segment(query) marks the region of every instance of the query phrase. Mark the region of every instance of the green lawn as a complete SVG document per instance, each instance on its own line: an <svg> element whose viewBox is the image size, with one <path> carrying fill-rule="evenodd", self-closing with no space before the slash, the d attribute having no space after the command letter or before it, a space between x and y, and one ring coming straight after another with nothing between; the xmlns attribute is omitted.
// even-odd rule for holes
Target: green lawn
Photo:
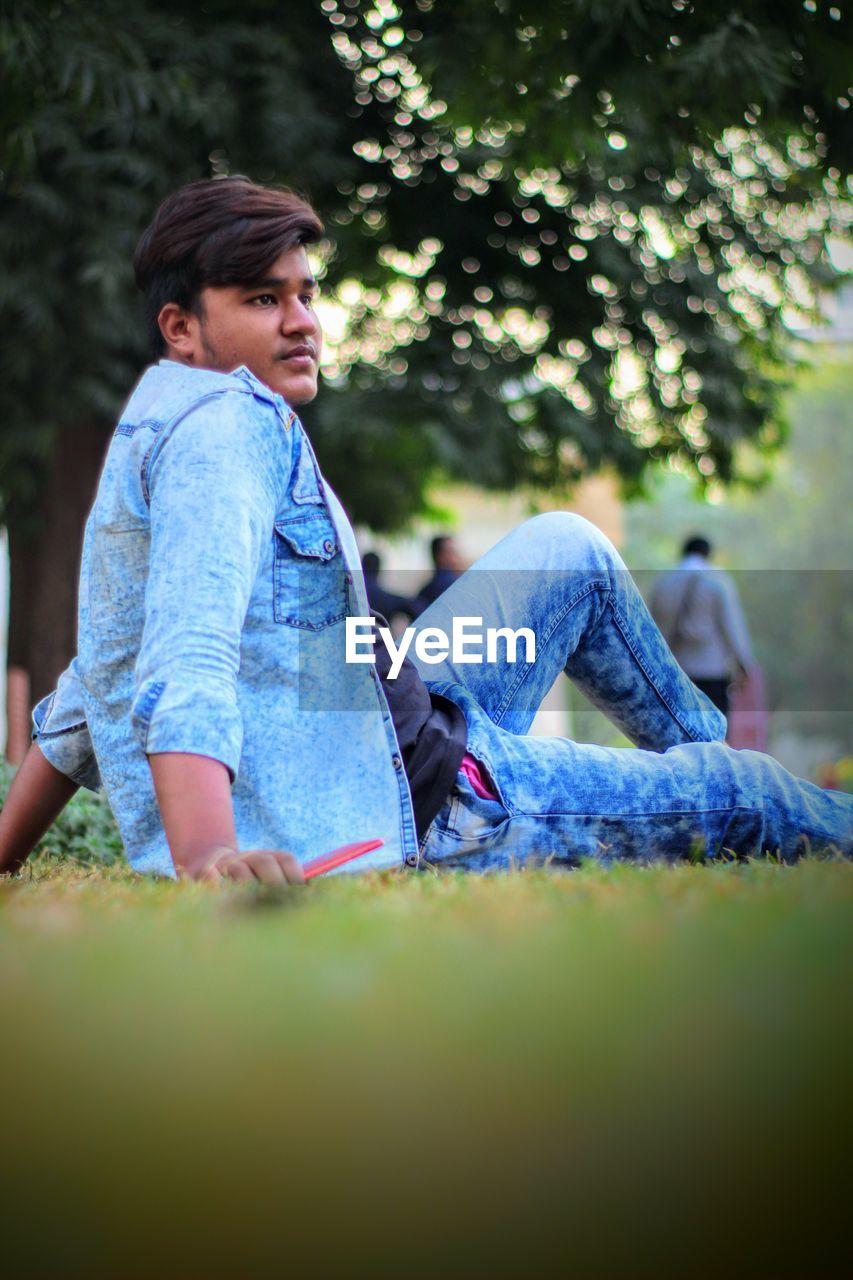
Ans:
<svg viewBox="0 0 853 1280"><path fill-rule="evenodd" d="M424 876L333 879L282 896L139 880L123 870L40 861L28 877L0 884L0 1002L5 1078L2 1258L9 1276L514 1275L647 1276L828 1275L847 1228L853 1154L850 1096L853 865L833 863L601 870L474 879Z"/></svg>

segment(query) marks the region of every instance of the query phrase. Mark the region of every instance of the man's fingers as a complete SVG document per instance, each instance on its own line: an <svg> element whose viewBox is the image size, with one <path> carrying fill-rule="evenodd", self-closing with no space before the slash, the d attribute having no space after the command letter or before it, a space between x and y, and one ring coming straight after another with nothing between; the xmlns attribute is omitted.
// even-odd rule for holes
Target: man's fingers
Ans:
<svg viewBox="0 0 853 1280"><path fill-rule="evenodd" d="M253 874L251 869L246 863L245 859L240 857L232 857L224 859L216 864L216 868L224 878L239 882L253 880Z"/></svg>
<svg viewBox="0 0 853 1280"><path fill-rule="evenodd" d="M266 883L280 883L299 884L304 883L304 875L301 865L293 855L284 851L270 850L248 852L245 857L253 867L257 866L256 875Z"/></svg>
<svg viewBox="0 0 853 1280"><path fill-rule="evenodd" d="M241 855L229 854L216 861L206 872L204 878L210 880L228 879L240 882L254 880L271 885L304 884L304 875L301 865L293 855L282 851L268 850L255 850Z"/></svg>
<svg viewBox="0 0 853 1280"><path fill-rule="evenodd" d="M279 851L274 855L278 861L287 882L291 884L305 884L304 872L302 866L296 858L292 854Z"/></svg>
<svg viewBox="0 0 853 1280"><path fill-rule="evenodd" d="M250 868L252 875L260 882L266 884L287 884L287 878L274 853L267 851L253 851L244 855L245 865Z"/></svg>

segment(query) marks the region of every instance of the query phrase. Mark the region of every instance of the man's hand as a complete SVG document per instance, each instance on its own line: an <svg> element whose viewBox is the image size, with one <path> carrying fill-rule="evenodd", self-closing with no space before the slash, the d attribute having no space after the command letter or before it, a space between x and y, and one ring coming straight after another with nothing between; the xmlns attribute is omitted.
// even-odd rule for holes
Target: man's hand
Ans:
<svg viewBox="0 0 853 1280"><path fill-rule="evenodd" d="M750 679L750 672L748 668L738 663L738 668L731 681L730 687L734 693L740 693L744 691Z"/></svg>
<svg viewBox="0 0 853 1280"><path fill-rule="evenodd" d="M206 882L251 881L280 886L305 883L302 866L292 854L276 850L257 850L240 854L235 830L229 776L225 765L213 759L186 753L156 753L148 756L158 802L174 865L178 874Z"/></svg>
<svg viewBox="0 0 853 1280"><path fill-rule="evenodd" d="M280 851L267 850L253 851L243 854L228 850L221 854L196 877L205 881L220 882L224 880L243 881L256 881L269 885L292 885L305 883L302 866L292 854Z"/></svg>

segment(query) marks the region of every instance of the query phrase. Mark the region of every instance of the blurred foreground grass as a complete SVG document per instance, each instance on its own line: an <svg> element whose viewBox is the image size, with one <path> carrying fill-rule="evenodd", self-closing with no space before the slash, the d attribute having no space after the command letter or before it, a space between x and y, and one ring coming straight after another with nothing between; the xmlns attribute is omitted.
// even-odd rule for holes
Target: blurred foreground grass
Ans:
<svg viewBox="0 0 853 1280"><path fill-rule="evenodd" d="M337 878L282 897L138 880L119 868L53 866L42 860L31 878L0 884L0 1012L5 1068L3 1225L0 1240L5 1275L18 1276L497 1276L826 1276L841 1270L851 1191L850 1057L853 865L833 863L600 870L478 879L419 877Z"/></svg>

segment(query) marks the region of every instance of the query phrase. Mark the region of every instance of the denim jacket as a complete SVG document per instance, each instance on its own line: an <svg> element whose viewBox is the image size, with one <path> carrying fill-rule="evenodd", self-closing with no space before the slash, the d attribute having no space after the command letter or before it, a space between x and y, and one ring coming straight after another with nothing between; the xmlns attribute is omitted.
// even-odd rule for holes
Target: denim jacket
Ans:
<svg viewBox="0 0 853 1280"><path fill-rule="evenodd" d="M110 446L85 535L80 580L78 656L34 714L35 738L49 762L84 786L104 785L131 863L136 870L174 876L146 754L182 751L214 758L230 769L237 838L242 849L279 848L304 859L354 840L381 837L385 845L353 864L359 871L417 861L417 843L409 789L387 703L373 665L345 663L345 616L369 613L354 534L342 506L323 479L299 419L283 400L242 367L227 375L164 361L146 371L123 412Z"/></svg>

